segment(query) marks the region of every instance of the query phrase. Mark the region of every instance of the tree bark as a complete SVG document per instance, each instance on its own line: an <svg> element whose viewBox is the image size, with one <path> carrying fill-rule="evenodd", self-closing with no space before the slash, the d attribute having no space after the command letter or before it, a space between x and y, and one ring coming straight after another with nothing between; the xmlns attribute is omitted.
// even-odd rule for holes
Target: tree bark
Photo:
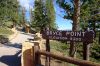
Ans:
<svg viewBox="0 0 100 66"><path fill-rule="evenodd" d="M23 6L22 11L22 18L23 20L22 25L24 26L25 30L26 33L27 31L27 26L25 22L25 8Z"/></svg>
<svg viewBox="0 0 100 66"><path fill-rule="evenodd" d="M99 45L100 43L100 31L99 33Z"/></svg>
<svg viewBox="0 0 100 66"><path fill-rule="evenodd" d="M73 25L72 30L73 31L78 31L79 30L79 26L80 16L80 0L74 0L74 9L73 22L72 27ZM76 55L76 53L75 42L71 42L70 45L70 54L68 54L72 57L75 57Z"/></svg>
<svg viewBox="0 0 100 66"><path fill-rule="evenodd" d="M72 30L74 31L78 31L79 29L80 16L80 0L74 0L74 9L73 22L73 26Z"/></svg>

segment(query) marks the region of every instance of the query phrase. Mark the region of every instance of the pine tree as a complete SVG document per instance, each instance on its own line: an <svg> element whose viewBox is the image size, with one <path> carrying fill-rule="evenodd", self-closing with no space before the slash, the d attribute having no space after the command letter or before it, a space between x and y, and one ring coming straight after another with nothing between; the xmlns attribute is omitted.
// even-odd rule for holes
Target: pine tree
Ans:
<svg viewBox="0 0 100 66"><path fill-rule="evenodd" d="M82 26L79 27L84 27L82 29L85 27L90 27L91 26L95 31L96 25L95 26L96 23L94 22L98 21L97 25L98 24L99 24L100 20L100 5L99 7L100 3L100 0L70 0L71 4L67 2L65 1L67 0L58 0L57 3L59 3L60 7L64 9L66 13L66 15L64 15L65 20L66 19L69 19L73 21L73 25L72 23L73 27L73 29L71 29L75 31L77 28L79 30L77 26L78 25L79 26L82 22ZM92 50L93 52L91 53L93 53L92 56L93 56L94 53L94 56L98 57L97 58L100 56L99 53L100 51L97 50L99 50L99 46L97 44L96 46L96 42L94 48L93 46L94 50L94 51ZM75 7L78 5L81 5L79 7ZM99 36L99 41L100 39L100 32L98 38ZM72 18L77 18L75 20ZM100 25L96 26L100 28L100 26L98 26ZM73 45L69 45L72 46L74 49ZM98 52L96 53L94 52L95 51L96 51ZM79 16L80 20L78 19ZM78 12L79 10L80 12L81 13ZM74 51L73 48L72 51ZM78 17L77 16L78 14Z"/></svg>
<svg viewBox="0 0 100 66"><path fill-rule="evenodd" d="M72 20L74 22L72 23L72 29L73 31L79 31L79 23L80 23L80 4L82 3L80 2L81 0L70 0L71 4L68 3L68 2L66 2L66 0L57 0L57 2L61 8L63 8L66 13L66 15L64 15L64 17L65 19L69 19ZM76 53L75 43L74 42L71 42L71 44L70 44L70 53L69 53L71 57L75 57ZM73 4L71 5L71 4Z"/></svg>
<svg viewBox="0 0 100 66"><path fill-rule="evenodd" d="M0 0L0 22L5 23L4 22L5 22L6 19L6 21L9 20L13 22L17 22L18 20L18 1L16 0ZM3 21L3 22L2 22L2 21Z"/></svg>
<svg viewBox="0 0 100 66"><path fill-rule="evenodd" d="M92 28L95 32L95 28L98 27L100 27L95 25L96 21L100 22L99 21L100 17L100 12L99 14L100 9L99 4L100 6L99 2L100 2L99 0L89 0L91 1L87 1L81 8L81 17L80 15L81 19L81 24L82 22L81 27L84 28L88 27ZM98 5L98 6L97 7L97 5ZM83 25L83 23L84 23L84 24Z"/></svg>
<svg viewBox="0 0 100 66"><path fill-rule="evenodd" d="M46 13L48 21L48 24L49 28L54 29L56 28L55 19L55 12L53 2L53 0L46 0Z"/></svg>
<svg viewBox="0 0 100 66"><path fill-rule="evenodd" d="M35 9L34 9L32 18L33 18L32 22L32 26L39 30L43 30L42 29L47 27L54 28L55 28L55 13L53 5L53 1L51 0L35 0Z"/></svg>
<svg viewBox="0 0 100 66"><path fill-rule="evenodd" d="M81 5L80 7L81 3L80 1L82 0L68 0L72 3L69 3L65 0L57 0L57 2L61 8L63 8L66 14L65 16L64 14L64 19L69 19L73 21L72 26L72 30L74 31L78 31L79 29L80 15L80 9Z"/></svg>
<svg viewBox="0 0 100 66"><path fill-rule="evenodd" d="M46 26L44 26L46 21L45 19L46 19L44 11L45 6L44 8L44 4L43 0L35 0L35 6L34 4L35 8L35 10L34 8L32 19L33 17L32 23L32 27L36 28L36 29L40 30L44 27Z"/></svg>

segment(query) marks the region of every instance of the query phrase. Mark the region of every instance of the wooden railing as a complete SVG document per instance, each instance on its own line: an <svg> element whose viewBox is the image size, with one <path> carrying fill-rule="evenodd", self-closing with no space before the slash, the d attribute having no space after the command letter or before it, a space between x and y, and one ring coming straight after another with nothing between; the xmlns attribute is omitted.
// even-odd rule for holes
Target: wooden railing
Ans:
<svg viewBox="0 0 100 66"><path fill-rule="evenodd" d="M80 66L100 66L100 64L94 63L89 61L81 60L70 57L65 57L53 54L53 53L45 51L42 51L40 50L38 45L35 45L33 48L33 58L34 66L38 66L41 65L40 56L43 55L47 57L51 57L55 59L59 60L73 64ZM49 66L49 64L46 65Z"/></svg>

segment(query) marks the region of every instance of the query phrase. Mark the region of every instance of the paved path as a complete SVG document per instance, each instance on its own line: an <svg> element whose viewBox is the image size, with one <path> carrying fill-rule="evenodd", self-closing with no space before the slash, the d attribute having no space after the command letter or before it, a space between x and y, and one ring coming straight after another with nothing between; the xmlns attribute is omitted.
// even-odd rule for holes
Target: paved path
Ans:
<svg viewBox="0 0 100 66"><path fill-rule="evenodd" d="M11 40L9 44L1 46L0 47L0 66L21 66L21 44L29 39L33 39L33 36L31 34L27 34L19 32L17 35L16 37L15 35L15 38Z"/></svg>

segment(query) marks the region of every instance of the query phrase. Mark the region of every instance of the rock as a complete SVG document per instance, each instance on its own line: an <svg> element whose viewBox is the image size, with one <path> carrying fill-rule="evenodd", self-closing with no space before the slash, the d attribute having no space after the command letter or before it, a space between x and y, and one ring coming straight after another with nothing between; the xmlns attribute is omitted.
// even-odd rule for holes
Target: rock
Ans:
<svg viewBox="0 0 100 66"><path fill-rule="evenodd" d="M0 36L0 42L1 44L5 44L5 43L9 42L9 39L1 35Z"/></svg>

